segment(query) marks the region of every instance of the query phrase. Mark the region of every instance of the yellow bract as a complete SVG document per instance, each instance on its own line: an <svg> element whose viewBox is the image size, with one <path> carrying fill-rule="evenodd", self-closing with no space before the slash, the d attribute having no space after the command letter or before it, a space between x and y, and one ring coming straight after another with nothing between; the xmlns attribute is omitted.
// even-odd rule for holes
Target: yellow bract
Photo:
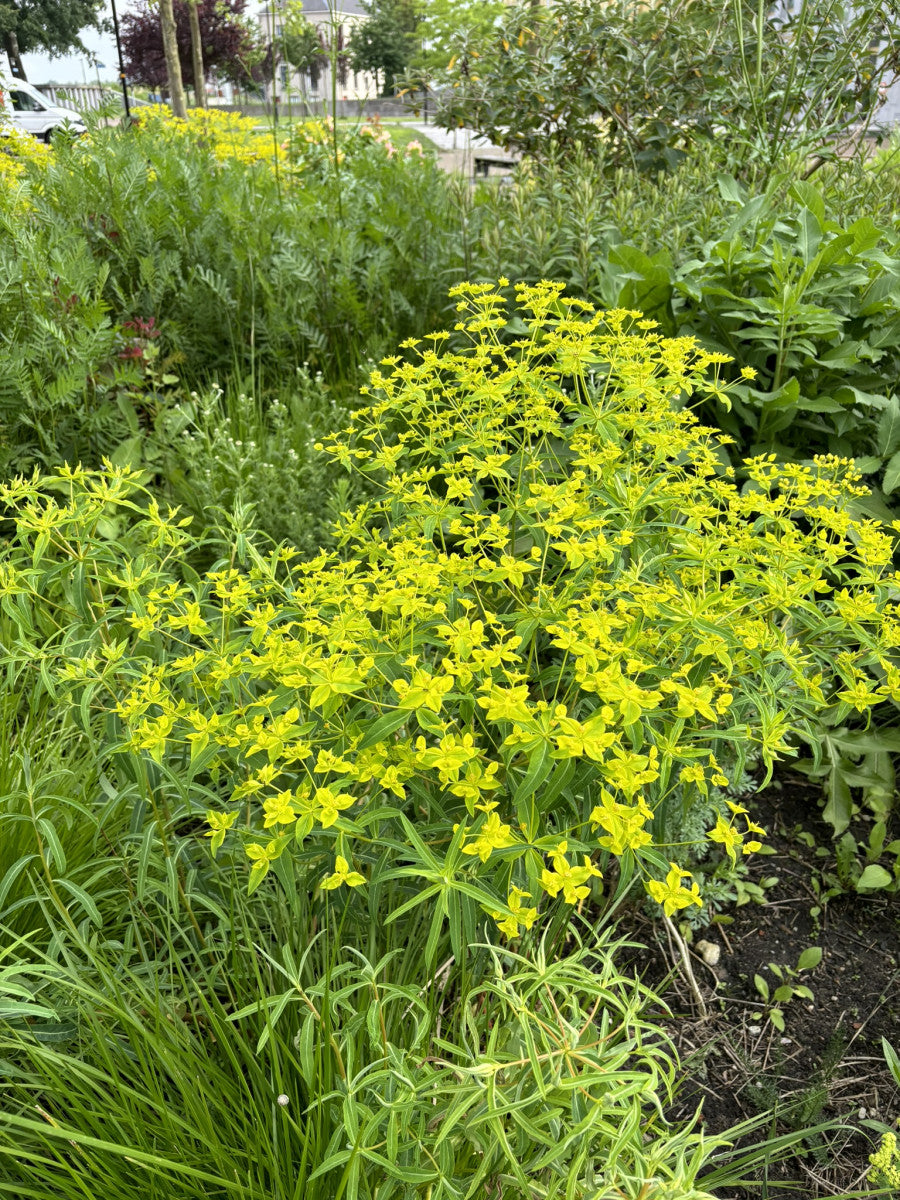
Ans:
<svg viewBox="0 0 900 1200"><path fill-rule="evenodd" d="M616 856L621 856L627 849L638 850L643 846L652 843L652 836L645 826L652 818L652 813L643 798L639 798L635 805L627 805L616 802L607 790L603 788L601 805L595 806L589 816L592 827L601 827L608 832L608 836L603 836L598 839L600 845L606 848Z"/></svg>
<svg viewBox="0 0 900 1200"><path fill-rule="evenodd" d="M483 863L487 862L494 850L507 847L513 845L515 840L511 835L511 827L507 824L503 824L496 812L490 812L478 832L477 838L463 846L463 852L468 855L477 855Z"/></svg>
<svg viewBox="0 0 900 1200"><path fill-rule="evenodd" d="M333 890L344 884L352 888L363 885L366 881L364 876L358 872L350 870L348 861L342 856L338 854L335 861L335 872L324 880L321 885L323 890Z"/></svg>
<svg viewBox="0 0 900 1200"><path fill-rule="evenodd" d="M507 899L507 906L511 911L509 916L497 911L493 911L489 914L495 919L501 932L509 939L518 937L520 933L520 925L524 930L529 931L537 918L538 912L537 907L524 907L522 901L531 898L530 893L514 886Z"/></svg>
<svg viewBox="0 0 900 1200"><path fill-rule="evenodd" d="M652 898L662 905L665 915L672 916L674 912L694 904L698 906L702 904L697 883L692 883L689 888L681 887L682 880L691 879L691 873L678 867L676 863L670 863L670 869L666 876L665 881L651 880L647 882L646 887Z"/></svg>
<svg viewBox="0 0 900 1200"><path fill-rule="evenodd" d="M567 858L568 842L562 841L551 854L552 870L543 870L540 877L540 885L553 899L561 892L566 903L573 905L586 898L590 892L588 881L593 877L601 878L601 872L594 867L587 855L583 856L583 865L579 867L570 864Z"/></svg>

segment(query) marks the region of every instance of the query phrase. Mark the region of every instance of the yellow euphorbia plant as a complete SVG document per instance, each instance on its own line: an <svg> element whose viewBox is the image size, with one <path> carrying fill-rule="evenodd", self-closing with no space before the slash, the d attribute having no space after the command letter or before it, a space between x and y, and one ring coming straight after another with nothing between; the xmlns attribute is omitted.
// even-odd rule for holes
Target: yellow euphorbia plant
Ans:
<svg viewBox="0 0 900 1200"><path fill-rule="evenodd" d="M204 149L218 160L235 160L245 163L280 160L285 157L282 145L272 137L256 134L257 122L240 114L216 109L188 109L186 119L173 117L168 105L150 105L140 109L135 116L135 123L141 131L170 144L181 144L187 148L192 146Z"/></svg>
<svg viewBox="0 0 900 1200"><path fill-rule="evenodd" d="M39 170L47 165L52 155L51 147L25 131L5 122L2 91L0 94L0 124L3 128L0 134L0 211L8 211L15 217L29 212L33 206L28 194L27 175L30 166Z"/></svg>
<svg viewBox="0 0 900 1200"><path fill-rule="evenodd" d="M892 566L892 538L877 522L853 518L847 503L861 492L851 463L831 458L806 467L753 459L739 485L720 450L721 435L696 423L690 399L721 392L714 356L689 339L664 339L636 313L599 313L549 283L518 289L518 311L511 321L501 294L485 284L460 286L457 330L406 344L407 357L387 360L366 389L370 405L327 448L337 464L372 475L378 497L340 520L340 552L303 562L287 550L187 582L139 571L109 573L128 611L130 685L118 684L117 710L128 729L127 750L212 782L222 800L208 815L213 846L243 838L255 887L278 858L300 846L315 885L334 891L404 878L410 889L404 909L430 901L434 907L432 949L445 919L460 949L487 913L509 937L532 927L550 907L584 902L614 855L620 889L637 877L668 914L701 901L696 884L659 839L666 805L691 805L724 786L751 753L769 768L819 721L897 698L900 578ZM757 848L760 830L743 807L733 804L708 833L734 857ZM107 649L69 668L72 679L124 677L121 652ZM187 537L156 512L154 537ZM36 483L5 489L37 507Z"/></svg>

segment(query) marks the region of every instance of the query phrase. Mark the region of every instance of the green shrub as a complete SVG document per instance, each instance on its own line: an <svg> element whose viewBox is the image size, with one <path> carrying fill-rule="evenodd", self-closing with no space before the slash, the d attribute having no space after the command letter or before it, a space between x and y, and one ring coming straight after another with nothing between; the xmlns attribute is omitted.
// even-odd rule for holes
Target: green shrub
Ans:
<svg viewBox="0 0 900 1200"><path fill-rule="evenodd" d="M705 246L701 255L678 267L663 252L650 259L624 245L611 250L609 260L630 273L617 298L662 319L665 328L696 335L707 348L727 353L754 369L757 378L736 388L731 415L718 406L704 410L749 453L775 451L780 458L803 459L824 451L842 456L880 454L886 463L899 446L890 428L900 420L893 384L900 361L900 349L893 314L900 291L900 256L894 234L862 216L844 229L827 218L824 197L808 184L794 184L790 203L781 207L773 196L750 197L724 178L720 184L734 214L723 238ZM884 482L886 492L896 486L895 467ZM866 462L864 469L871 472L882 464Z"/></svg>
<svg viewBox="0 0 900 1200"><path fill-rule="evenodd" d="M21 213L4 211L0 206L0 411L0 473L6 475L30 468L37 462L47 466L65 458L99 463L102 452L110 453L128 435L133 414L130 393L144 378L138 361L125 355L132 341L112 314L104 294L109 272L91 258L83 237L71 230L66 237L55 236Z"/></svg>
<svg viewBox="0 0 900 1200"><path fill-rule="evenodd" d="M460 291L469 351L448 352L442 334L418 349L419 363L390 360L391 373L373 375L372 403L332 453L381 477L380 496L341 520L342 557L301 561L289 550L230 565L183 581L164 563L111 568L108 548L92 563L103 494L134 508L135 481L120 471L108 480L70 472L58 481L16 483L3 494L22 509L4 591L11 611L47 603L46 571L62 586L83 560L82 586L97 586L96 624L64 671L72 686L117 712L129 729L125 749L234 807L210 806L214 848L235 829L246 842L255 887L289 847L323 890L368 882L369 904L380 912L385 882L401 879L408 898L392 917L426 902L434 916L423 959L431 965L446 921L458 957L486 911L509 937L531 928L546 895L562 920L618 858L620 896L637 873L668 912L702 901L657 839L673 806L690 807L757 753L769 768L822 719L837 721L897 697L891 539L873 521L853 520L846 506L861 492L847 463L828 458L814 467L779 467L768 457L745 464L753 487L738 489L713 433L673 401L722 391L706 371L717 362L688 339L666 340L618 312L603 317L545 285L520 291L520 312L509 326L501 297L485 285ZM757 828L739 805L708 834L732 855L753 851ZM171 556L188 535L153 510L135 536ZM71 489L62 511L43 488ZM88 502L93 526L85 539L81 507ZM68 638L70 661L81 637Z"/></svg>
<svg viewBox="0 0 900 1200"><path fill-rule="evenodd" d="M474 192L467 231L471 244L471 276L492 279L508 275L534 284L543 278L563 278L576 294L597 303L613 302L617 271L610 272L608 253L611 247L624 242L651 256L665 249L675 262L694 256L708 240L720 240L727 206L716 185L716 176L724 167L714 148L700 146L671 172L650 174L614 166L606 154L588 155L581 146L570 158L552 156L548 161L520 166L509 188L481 187Z"/></svg>
<svg viewBox="0 0 900 1200"><path fill-rule="evenodd" d="M733 171L762 166L767 174L789 153L800 163L812 152L833 157L835 140L869 124L880 103L879 84L892 76L899 55L897 10L879 3L801 0L795 5L780 6L749 0L715 4L662 0L644 5L567 0L538 6L524 2L513 5L490 33L454 55L444 72L438 71L438 119L449 128L466 124L493 140L538 158L582 144L592 153L603 147L617 163L653 170L674 166L698 141L717 140L726 148Z"/></svg>
<svg viewBox="0 0 900 1200"><path fill-rule="evenodd" d="M285 155L279 170L242 152L223 155L219 144L202 130L161 123L128 133L101 130L89 143L62 150L44 171L35 219L82 232L94 260L108 273L103 296L121 319L155 318L165 354L178 356L178 372L192 387L235 376L280 386L284 375L307 362L333 380L355 380L358 362L434 320L445 293L442 250L452 217L444 178L433 163L416 155L389 155L384 146L371 140L340 167L305 158L291 169ZM260 147L272 144L259 136Z"/></svg>
<svg viewBox="0 0 900 1200"><path fill-rule="evenodd" d="M227 394L218 389L169 409L154 431L155 452L165 464L165 475L171 497L202 528L211 522L214 528L225 529L225 513L242 513L245 522L277 543L285 541L307 556L333 543L333 526L339 511L349 503L348 478L333 471L325 455L315 450L316 440L348 420L348 406L338 402L320 377L300 368L282 391L283 399L259 400L232 383Z"/></svg>
<svg viewBox="0 0 900 1200"><path fill-rule="evenodd" d="M20 161L0 202L0 470L5 476L62 461L97 466L103 456L161 471L156 444L146 441L161 417L164 428L178 387L205 392L218 383L229 393L244 389L264 410L273 397L293 393L295 371L308 364L344 393L356 387L360 362L374 361L402 338L431 327L445 302L456 209L450 186L434 162L413 151L398 151L377 132L341 135L337 166L326 126L319 122L294 127L291 152L252 130L252 123L209 113L180 124L155 112L138 129L96 129L91 136ZM283 425L263 430L263 440L276 444L286 439ZM306 413L286 437L301 441L312 414Z"/></svg>

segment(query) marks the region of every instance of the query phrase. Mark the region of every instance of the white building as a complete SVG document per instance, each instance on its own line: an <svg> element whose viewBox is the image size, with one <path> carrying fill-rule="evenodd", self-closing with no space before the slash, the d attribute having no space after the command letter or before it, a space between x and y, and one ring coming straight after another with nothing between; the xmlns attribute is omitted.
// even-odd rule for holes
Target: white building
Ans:
<svg viewBox="0 0 900 1200"><path fill-rule="evenodd" d="M349 57L346 53L352 29L366 19L366 14L358 0L304 0L302 14L317 30L324 52L320 68L300 73L281 60L276 67L279 101L284 104L290 91L294 97L305 97L313 102L330 101L332 97L331 53L336 50L339 56L336 93L338 101L361 101L378 98L375 77L365 72L353 72L349 65ZM283 32L284 0L271 0L258 11L258 19L265 44L272 44L273 36L277 47ZM271 98L272 86L270 81L265 91Z"/></svg>

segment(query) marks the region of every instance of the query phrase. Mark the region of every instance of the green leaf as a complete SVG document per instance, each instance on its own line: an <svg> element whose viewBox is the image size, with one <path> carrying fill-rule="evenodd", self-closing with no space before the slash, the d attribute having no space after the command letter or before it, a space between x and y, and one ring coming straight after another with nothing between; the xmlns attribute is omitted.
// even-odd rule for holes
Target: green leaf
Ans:
<svg viewBox="0 0 900 1200"><path fill-rule="evenodd" d="M5 902L6 898L19 876L23 873L30 863L38 858L37 853L25 855L15 861L6 872L0 882L0 910Z"/></svg>
<svg viewBox="0 0 900 1200"><path fill-rule="evenodd" d="M900 1087L900 1058L889 1041L882 1036L882 1048L886 1063L893 1078L898 1087Z"/></svg>
<svg viewBox="0 0 900 1200"><path fill-rule="evenodd" d="M785 1028L785 1024L783 1014L780 1009L772 1009L769 1014L769 1019L771 1022L780 1032L784 1032Z"/></svg>
<svg viewBox="0 0 900 1200"><path fill-rule="evenodd" d="M762 397L765 410L769 411L778 408L789 408L796 405L800 396L800 385L797 377L791 377L785 384L776 391Z"/></svg>
<svg viewBox="0 0 900 1200"><path fill-rule="evenodd" d="M850 790L844 778L839 765L835 764L830 773L829 777L828 798L823 813L824 819L831 824L836 834L843 832L849 824L851 815L852 801Z"/></svg>
<svg viewBox="0 0 900 1200"><path fill-rule="evenodd" d="M57 881L59 887L65 889L80 903L91 922L98 926L102 926L102 918L95 902L83 888L67 879L63 878Z"/></svg>
<svg viewBox="0 0 900 1200"><path fill-rule="evenodd" d="M823 956L823 947L813 946L804 950L801 954L798 961L798 970L808 970L817 967L821 961Z"/></svg>
<svg viewBox="0 0 900 1200"><path fill-rule="evenodd" d="M67 862L63 848L54 825L48 818L39 818L36 823L49 847L52 864L60 874L65 874Z"/></svg>
<svg viewBox="0 0 900 1200"><path fill-rule="evenodd" d="M900 482L900 451L897 451L891 458L887 464L882 482L882 490L886 496L891 494L897 487Z"/></svg>
<svg viewBox="0 0 900 1200"><path fill-rule="evenodd" d="M879 420L877 432L877 447L879 454L883 457L891 457L900 447L900 399L895 395L890 398Z"/></svg>
<svg viewBox="0 0 900 1200"><path fill-rule="evenodd" d="M826 216L825 200L820 190L807 180L799 180L792 184L790 191L794 198L813 214L818 223L824 224Z"/></svg>
<svg viewBox="0 0 900 1200"><path fill-rule="evenodd" d="M437 950L444 924L445 917L442 904L437 904L434 909L428 936L424 950L424 965L430 976L436 962Z"/></svg>
<svg viewBox="0 0 900 1200"><path fill-rule="evenodd" d="M414 1167L407 1165L400 1167L393 1163L389 1159L372 1149L362 1147L361 1152L362 1156L381 1168L385 1172L395 1178L410 1184L424 1184L436 1179L435 1170Z"/></svg>
<svg viewBox="0 0 900 1200"><path fill-rule="evenodd" d="M811 264L820 244L822 236L822 229L818 216L809 208L805 208L799 215L799 230L796 244L805 266ZM824 220L824 206L820 197L818 206Z"/></svg>
<svg viewBox="0 0 900 1200"><path fill-rule="evenodd" d="M853 235L853 249L855 254L873 249L878 243L883 235L881 231L870 216L866 216L859 219L849 226L847 232Z"/></svg>
<svg viewBox="0 0 900 1200"><path fill-rule="evenodd" d="M733 176L723 172L718 172L716 178L717 185L721 197L728 202L742 204L746 201L746 191Z"/></svg>
<svg viewBox="0 0 900 1200"><path fill-rule="evenodd" d="M855 458L854 462L856 468L861 474L866 475L875 473L881 466L883 461L881 457L872 455Z"/></svg>
<svg viewBox="0 0 900 1200"><path fill-rule="evenodd" d="M428 709L424 708L419 708L414 714L419 725L425 732L430 733L435 737L439 737L443 736L445 729L443 724L439 717ZM407 716L412 715L407 712Z"/></svg>
<svg viewBox="0 0 900 1200"><path fill-rule="evenodd" d="M352 1148L338 1151L326 1158L309 1177L310 1182L325 1175L346 1163L354 1151Z"/></svg>
<svg viewBox="0 0 900 1200"><path fill-rule="evenodd" d="M398 908L386 915L385 924L389 924L420 904L431 898L432 896L441 891L441 886L437 884L431 884L411 898ZM410 875L413 872L405 872Z"/></svg>
<svg viewBox="0 0 900 1200"><path fill-rule="evenodd" d="M608 256L609 264L620 268L618 278L621 282L617 302L619 306L639 310L645 313L656 315L669 304L673 291L672 274L670 266L663 255L656 255L651 258L638 248L630 245L619 244L610 249Z"/></svg>
<svg viewBox="0 0 900 1200"><path fill-rule="evenodd" d="M770 994L769 986L766 980L759 974L754 974L754 984L757 990L766 1002L768 1002Z"/></svg>
<svg viewBox="0 0 900 1200"><path fill-rule="evenodd" d="M797 407L799 411L832 414L840 413L845 411L845 407L837 401L827 397L820 396L813 398L800 397L797 403Z"/></svg>
<svg viewBox="0 0 900 1200"><path fill-rule="evenodd" d="M369 727L368 731L359 743L358 751L365 750L371 746L383 741L410 719L412 715L408 710L401 710L388 713L378 719Z"/></svg>
<svg viewBox="0 0 900 1200"><path fill-rule="evenodd" d="M296 994L291 990L278 997L276 1003L267 1007L267 1024L257 1041L255 1053L259 1055L265 1047L268 1042L272 1029L289 1002L296 999Z"/></svg>
<svg viewBox="0 0 900 1200"><path fill-rule="evenodd" d="M271 865L268 860L264 860L253 866L250 872L247 892L248 896L253 894L258 888L268 873Z"/></svg>
<svg viewBox="0 0 900 1200"><path fill-rule="evenodd" d="M426 864L433 871L440 875L443 865L434 855L419 835L415 827L405 815L401 814L400 821L408 839L417 852L422 863Z"/></svg>
<svg viewBox="0 0 900 1200"><path fill-rule="evenodd" d="M137 434L121 442L116 448L111 456L111 460L114 466L121 467L139 468L141 464L143 451L145 447L146 440L144 434Z"/></svg>
<svg viewBox="0 0 900 1200"><path fill-rule="evenodd" d="M534 805L528 803L537 790L545 781L555 766L555 762L550 758L550 745L544 738L540 742L530 754L526 774L515 789L513 796L517 817L521 825L525 827L527 836L531 841L538 836L539 830L535 825L538 815Z"/></svg>
<svg viewBox="0 0 900 1200"><path fill-rule="evenodd" d="M297 1038L296 1043L300 1063L301 1073L308 1088L312 1091L315 1079L315 1014L308 1013L303 1022L300 1033Z"/></svg>
<svg viewBox="0 0 900 1200"><path fill-rule="evenodd" d="M869 889L878 889L888 887L892 882L892 877L886 869L877 864L869 864L861 874L856 884L856 890L861 891Z"/></svg>
<svg viewBox="0 0 900 1200"><path fill-rule="evenodd" d="M576 772L578 761L574 757L558 761L555 769L542 789L540 795L540 806L542 813L551 811L556 801L570 783Z"/></svg>
<svg viewBox="0 0 900 1200"><path fill-rule="evenodd" d="M882 853L886 836L886 825L884 821L880 819L873 827L869 836L867 856L870 860L876 860Z"/></svg>
<svg viewBox="0 0 900 1200"><path fill-rule="evenodd" d="M725 243L730 242L746 226L757 220L771 203L770 197L763 193L755 196L745 203L735 216L725 233Z"/></svg>

